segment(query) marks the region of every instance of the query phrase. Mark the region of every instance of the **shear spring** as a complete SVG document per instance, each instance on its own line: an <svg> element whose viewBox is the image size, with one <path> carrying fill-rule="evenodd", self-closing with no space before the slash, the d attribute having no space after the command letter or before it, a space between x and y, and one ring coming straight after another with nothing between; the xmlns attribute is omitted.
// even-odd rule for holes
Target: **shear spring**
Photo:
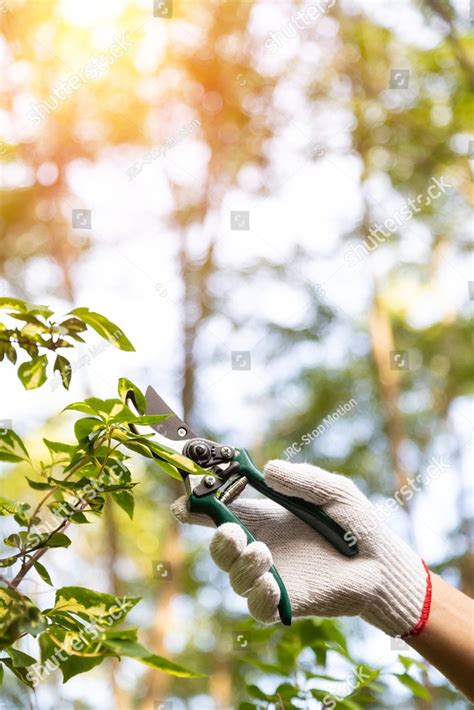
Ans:
<svg viewBox="0 0 474 710"><path fill-rule="evenodd" d="M234 482L223 494L220 500L223 504L227 504L232 503L245 488L248 482L245 477L241 477Z"/></svg>

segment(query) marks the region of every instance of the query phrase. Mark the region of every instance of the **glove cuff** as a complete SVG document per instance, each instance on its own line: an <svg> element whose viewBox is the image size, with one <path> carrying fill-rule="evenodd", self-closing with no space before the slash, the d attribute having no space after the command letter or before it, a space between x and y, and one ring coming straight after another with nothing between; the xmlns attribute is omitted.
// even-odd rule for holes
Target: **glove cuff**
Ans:
<svg viewBox="0 0 474 710"><path fill-rule="evenodd" d="M408 556L400 555L400 548L397 553L385 555L384 568L380 584L371 601L361 615L364 619L391 636L407 639L419 634L426 624L429 617L431 602L431 579L429 570L425 562L406 549Z"/></svg>
<svg viewBox="0 0 474 710"><path fill-rule="evenodd" d="M401 637L404 640L412 638L418 635L422 631L428 620L431 608L432 592L432 581L430 572L424 560L421 560L426 573L426 592L423 605L419 619L411 631L408 632Z"/></svg>

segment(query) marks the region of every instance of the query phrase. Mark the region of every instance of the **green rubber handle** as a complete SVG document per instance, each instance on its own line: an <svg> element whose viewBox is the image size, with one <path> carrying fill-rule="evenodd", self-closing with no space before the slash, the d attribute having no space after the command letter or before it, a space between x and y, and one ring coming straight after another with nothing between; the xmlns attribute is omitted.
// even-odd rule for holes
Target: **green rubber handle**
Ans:
<svg viewBox="0 0 474 710"><path fill-rule="evenodd" d="M353 534L345 530L319 507L300 498L285 495L269 487L265 482L264 476L256 467L246 449L239 449L233 460L239 462L240 466L239 470L248 480L251 486L264 495L288 510L319 533L335 547L339 552L348 557L352 557L358 553L357 542Z"/></svg>
<svg viewBox="0 0 474 710"><path fill-rule="evenodd" d="M241 520L224 504L216 498L214 492L200 496L196 496L193 492L188 499L188 507L191 513L205 514L210 517L217 526L229 522L238 524L245 532L249 543L255 541L255 538ZM287 626L291 625L292 615L291 604L288 593L283 581L276 568L273 565L269 570L278 584L280 591L280 599L278 607L279 615L282 623Z"/></svg>

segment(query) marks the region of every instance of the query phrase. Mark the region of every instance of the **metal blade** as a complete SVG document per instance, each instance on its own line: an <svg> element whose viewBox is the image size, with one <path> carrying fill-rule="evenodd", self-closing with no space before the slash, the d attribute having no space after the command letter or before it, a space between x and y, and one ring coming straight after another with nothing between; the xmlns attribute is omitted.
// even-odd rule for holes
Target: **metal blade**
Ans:
<svg viewBox="0 0 474 710"><path fill-rule="evenodd" d="M172 415L162 422L151 427L160 434L173 441L182 441L198 437L186 423L181 420L151 386L148 386L145 394L147 405L147 414L168 414Z"/></svg>

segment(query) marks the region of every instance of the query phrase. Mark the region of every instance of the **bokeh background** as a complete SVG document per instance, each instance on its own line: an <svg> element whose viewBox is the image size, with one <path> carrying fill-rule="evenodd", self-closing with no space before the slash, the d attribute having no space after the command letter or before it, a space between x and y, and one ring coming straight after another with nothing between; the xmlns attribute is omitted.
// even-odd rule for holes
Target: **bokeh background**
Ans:
<svg viewBox="0 0 474 710"><path fill-rule="evenodd" d="M81 346L76 355L70 393L53 382L26 393L8 363L0 369L1 414L39 453L41 438L71 437L73 417L57 414L68 403L89 395L114 396L118 376L128 377L144 388L150 382L201 433L250 448L258 462L291 455L286 449L352 398L357 403L293 456L351 476L376 502L393 495L409 478L427 471L433 456L446 463L438 475L389 517L389 524L414 545L433 569L471 595L474 585L470 533L472 529L472 333L469 326L474 292L469 258L474 157L472 5L468 0L344 0L329 2L178 0L160 2L116 0L6 0L0 4L1 119L0 293L50 305L62 313L82 304L116 321L136 346L136 354ZM168 505L182 491L155 467L134 463L138 507L131 523L121 510L109 508L102 522L76 530L72 550L47 553L55 584L81 584L109 592L141 594L144 600L132 614L144 640L157 652L210 674L206 680L175 680L128 661L106 664L62 686L56 672L29 699L11 680L2 690L3 707L53 709L164 708L202 710L273 706L247 689L253 683L270 693L278 683L277 665L258 663L276 650L280 666L294 654L292 683L299 684L298 663L314 673L345 676L340 656L309 649L312 640L274 630L263 636L208 555L209 530L177 528ZM353 694L340 708L465 708L469 705L433 670L417 673L433 700L419 697L390 674L400 666L399 654L418 656L355 620L320 623L320 639L337 640L343 634L354 657L388 672L379 678L379 692ZM2 495L28 495L14 467L1 468ZM387 238L375 246L366 240L375 223L388 225ZM153 578L152 563L159 560L171 565L167 580ZM52 594L39 579L26 590L37 599ZM434 179L449 186L427 205L427 196ZM410 198L419 209L406 213ZM392 230L388 221L404 214ZM245 649L235 639L245 633ZM331 687L322 677L315 687Z"/></svg>

